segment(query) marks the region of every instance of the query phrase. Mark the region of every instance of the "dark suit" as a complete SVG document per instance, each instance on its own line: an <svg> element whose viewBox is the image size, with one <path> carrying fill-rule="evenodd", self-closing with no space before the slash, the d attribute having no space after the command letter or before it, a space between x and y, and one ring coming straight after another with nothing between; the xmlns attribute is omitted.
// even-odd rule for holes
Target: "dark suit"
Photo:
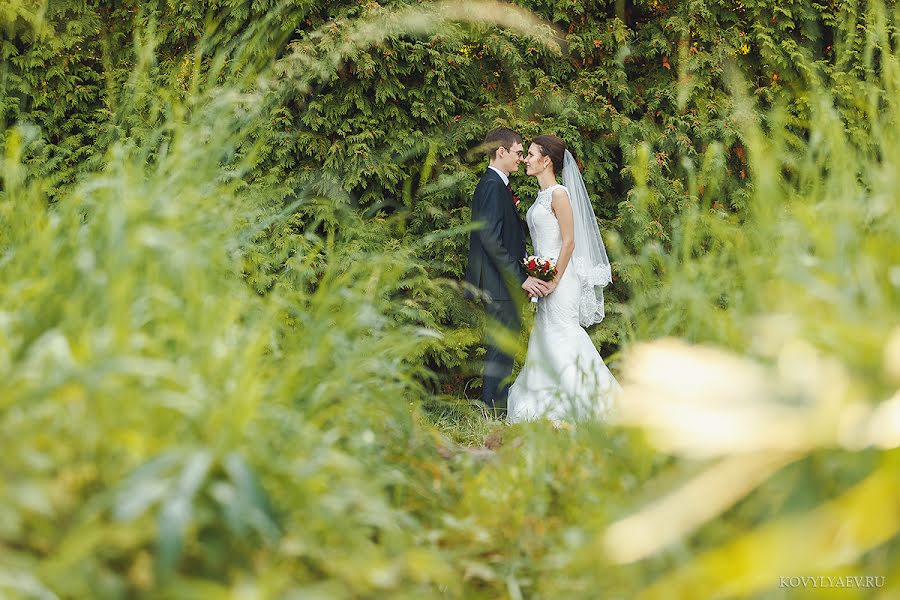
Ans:
<svg viewBox="0 0 900 600"><path fill-rule="evenodd" d="M512 194L498 173L489 168L480 181L473 195L472 222L481 224L480 228L470 232L469 255L465 278L467 282L483 291L489 299L486 306L487 317L517 336L521 329L520 304L527 298L520 286L528 278L521 263L526 253L525 226L515 207ZM486 354L483 375L482 399L488 407L505 411L509 385L500 383L511 375L514 359L497 347L489 333L486 343Z"/></svg>

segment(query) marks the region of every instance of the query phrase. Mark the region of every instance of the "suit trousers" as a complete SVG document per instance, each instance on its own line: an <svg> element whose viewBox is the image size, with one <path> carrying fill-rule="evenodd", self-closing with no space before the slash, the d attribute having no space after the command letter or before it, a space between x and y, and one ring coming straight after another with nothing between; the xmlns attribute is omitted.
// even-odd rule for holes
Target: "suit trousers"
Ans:
<svg viewBox="0 0 900 600"><path fill-rule="evenodd" d="M499 327L505 328L513 338L517 339L521 331L520 303L515 301L493 301L487 303L486 310L488 321L486 325L486 351L483 377L482 400L487 407L501 414L505 414L509 389L511 382L507 380L511 375L514 363L514 357L501 349L497 344L492 331Z"/></svg>

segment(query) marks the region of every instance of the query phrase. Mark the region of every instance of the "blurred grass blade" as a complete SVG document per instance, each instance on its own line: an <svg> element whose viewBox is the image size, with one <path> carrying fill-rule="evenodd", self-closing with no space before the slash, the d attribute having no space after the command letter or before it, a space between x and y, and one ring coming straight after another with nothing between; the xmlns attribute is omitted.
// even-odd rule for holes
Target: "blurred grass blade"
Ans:
<svg viewBox="0 0 900 600"><path fill-rule="evenodd" d="M207 476L213 461L213 454L208 450L202 449L191 453L185 458L180 476L162 504L158 518L158 568L161 573L169 573L180 558L185 536L192 519L194 498Z"/></svg>
<svg viewBox="0 0 900 600"><path fill-rule="evenodd" d="M739 501L779 470L798 457L791 454L759 453L746 455L737 455L724 458L644 510L612 524L607 530L604 546L608 555L618 562L625 563L641 560L684 538L694 532L697 528L716 517Z"/></svg>
<svg viewBox="0 0 900 600"><path fill-rule="evenodd" d="M662 578L636 596L637 600L667 600L671 598L742 597L777 587L779 578L822 573L832 573L841 567L851 565L862 555L893 538L900 532L900 513L897 509L897 499L900 495L900 469L895 455L894 460L885 460L881 467L844 495L800 516L784 518L763 526L697 558L689 564Z"/></svg>
<svg viewBox="0 0 900 600"><path fill-rule="evenodd" d="M114 500L113 511L114 518L118 520L131 520L139 517L151 506L165 497L171 486L171 476L169 472L179 461L182 455L181 451L168 451L143 465L122 481L120 488Z"/></svg>
<svg viewBox="0 0 900 600"><path fill-rule="evenodd" d="M242 456L236 453L230 453L225 457L224 468L235 488L236 492L234 499L236 505L228 508L236 518L232 518L236 524L245 522L270 542L278 538L280 533L273 509L268 498L260 486L254 473Z"/></svg>
<svg viewBox="0 0 900 600"><path fill-rule="evenodd" d="M45 586L35 577L20 570L7 569L0 565L0 598L26 598L30 600L60 600L58 596ZM7 592L10 592L16 595L7 596Z"/></svg>

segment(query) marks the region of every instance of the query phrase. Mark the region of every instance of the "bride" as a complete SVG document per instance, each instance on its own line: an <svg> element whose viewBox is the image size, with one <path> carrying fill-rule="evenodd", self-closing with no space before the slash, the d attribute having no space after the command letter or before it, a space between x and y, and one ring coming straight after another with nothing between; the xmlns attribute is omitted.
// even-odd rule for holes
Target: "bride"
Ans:
<svg viewBox="0 0 900 600"><path fill-rule="evenodd" d="M536 255L556 259L557 276L550 284L548 294L539 300L534 327L530 335L525 365L510 389L508 400L508 421L517 422L546 417L554 421L586 419L606 416L620 387L602 360L584 328L604 319L603 289L611 280L611 270L593 210L577 165L562 139L547 134L534 138L525 161L527 174L537 178L540 190L526 217ZM563 186L557 183L557 174L562 176Z"/></svg>

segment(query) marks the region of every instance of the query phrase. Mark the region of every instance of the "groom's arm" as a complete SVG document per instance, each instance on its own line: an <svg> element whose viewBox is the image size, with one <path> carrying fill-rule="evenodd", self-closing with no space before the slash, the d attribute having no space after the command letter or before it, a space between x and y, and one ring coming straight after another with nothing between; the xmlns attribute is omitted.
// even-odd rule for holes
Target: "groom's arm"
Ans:
<svg viewBox="0 0 900 600"><path fill-rule="evenodd" d="M503 203L506 199L500 186L493 186L481 199L478 213L483 224L482 228L478 231L483 246L490 256L493 262L502 270L509 271L517 277L520 284L524 282L528 277L521 262L522 257L517 258L512 256L502 244Z"/></svg>

